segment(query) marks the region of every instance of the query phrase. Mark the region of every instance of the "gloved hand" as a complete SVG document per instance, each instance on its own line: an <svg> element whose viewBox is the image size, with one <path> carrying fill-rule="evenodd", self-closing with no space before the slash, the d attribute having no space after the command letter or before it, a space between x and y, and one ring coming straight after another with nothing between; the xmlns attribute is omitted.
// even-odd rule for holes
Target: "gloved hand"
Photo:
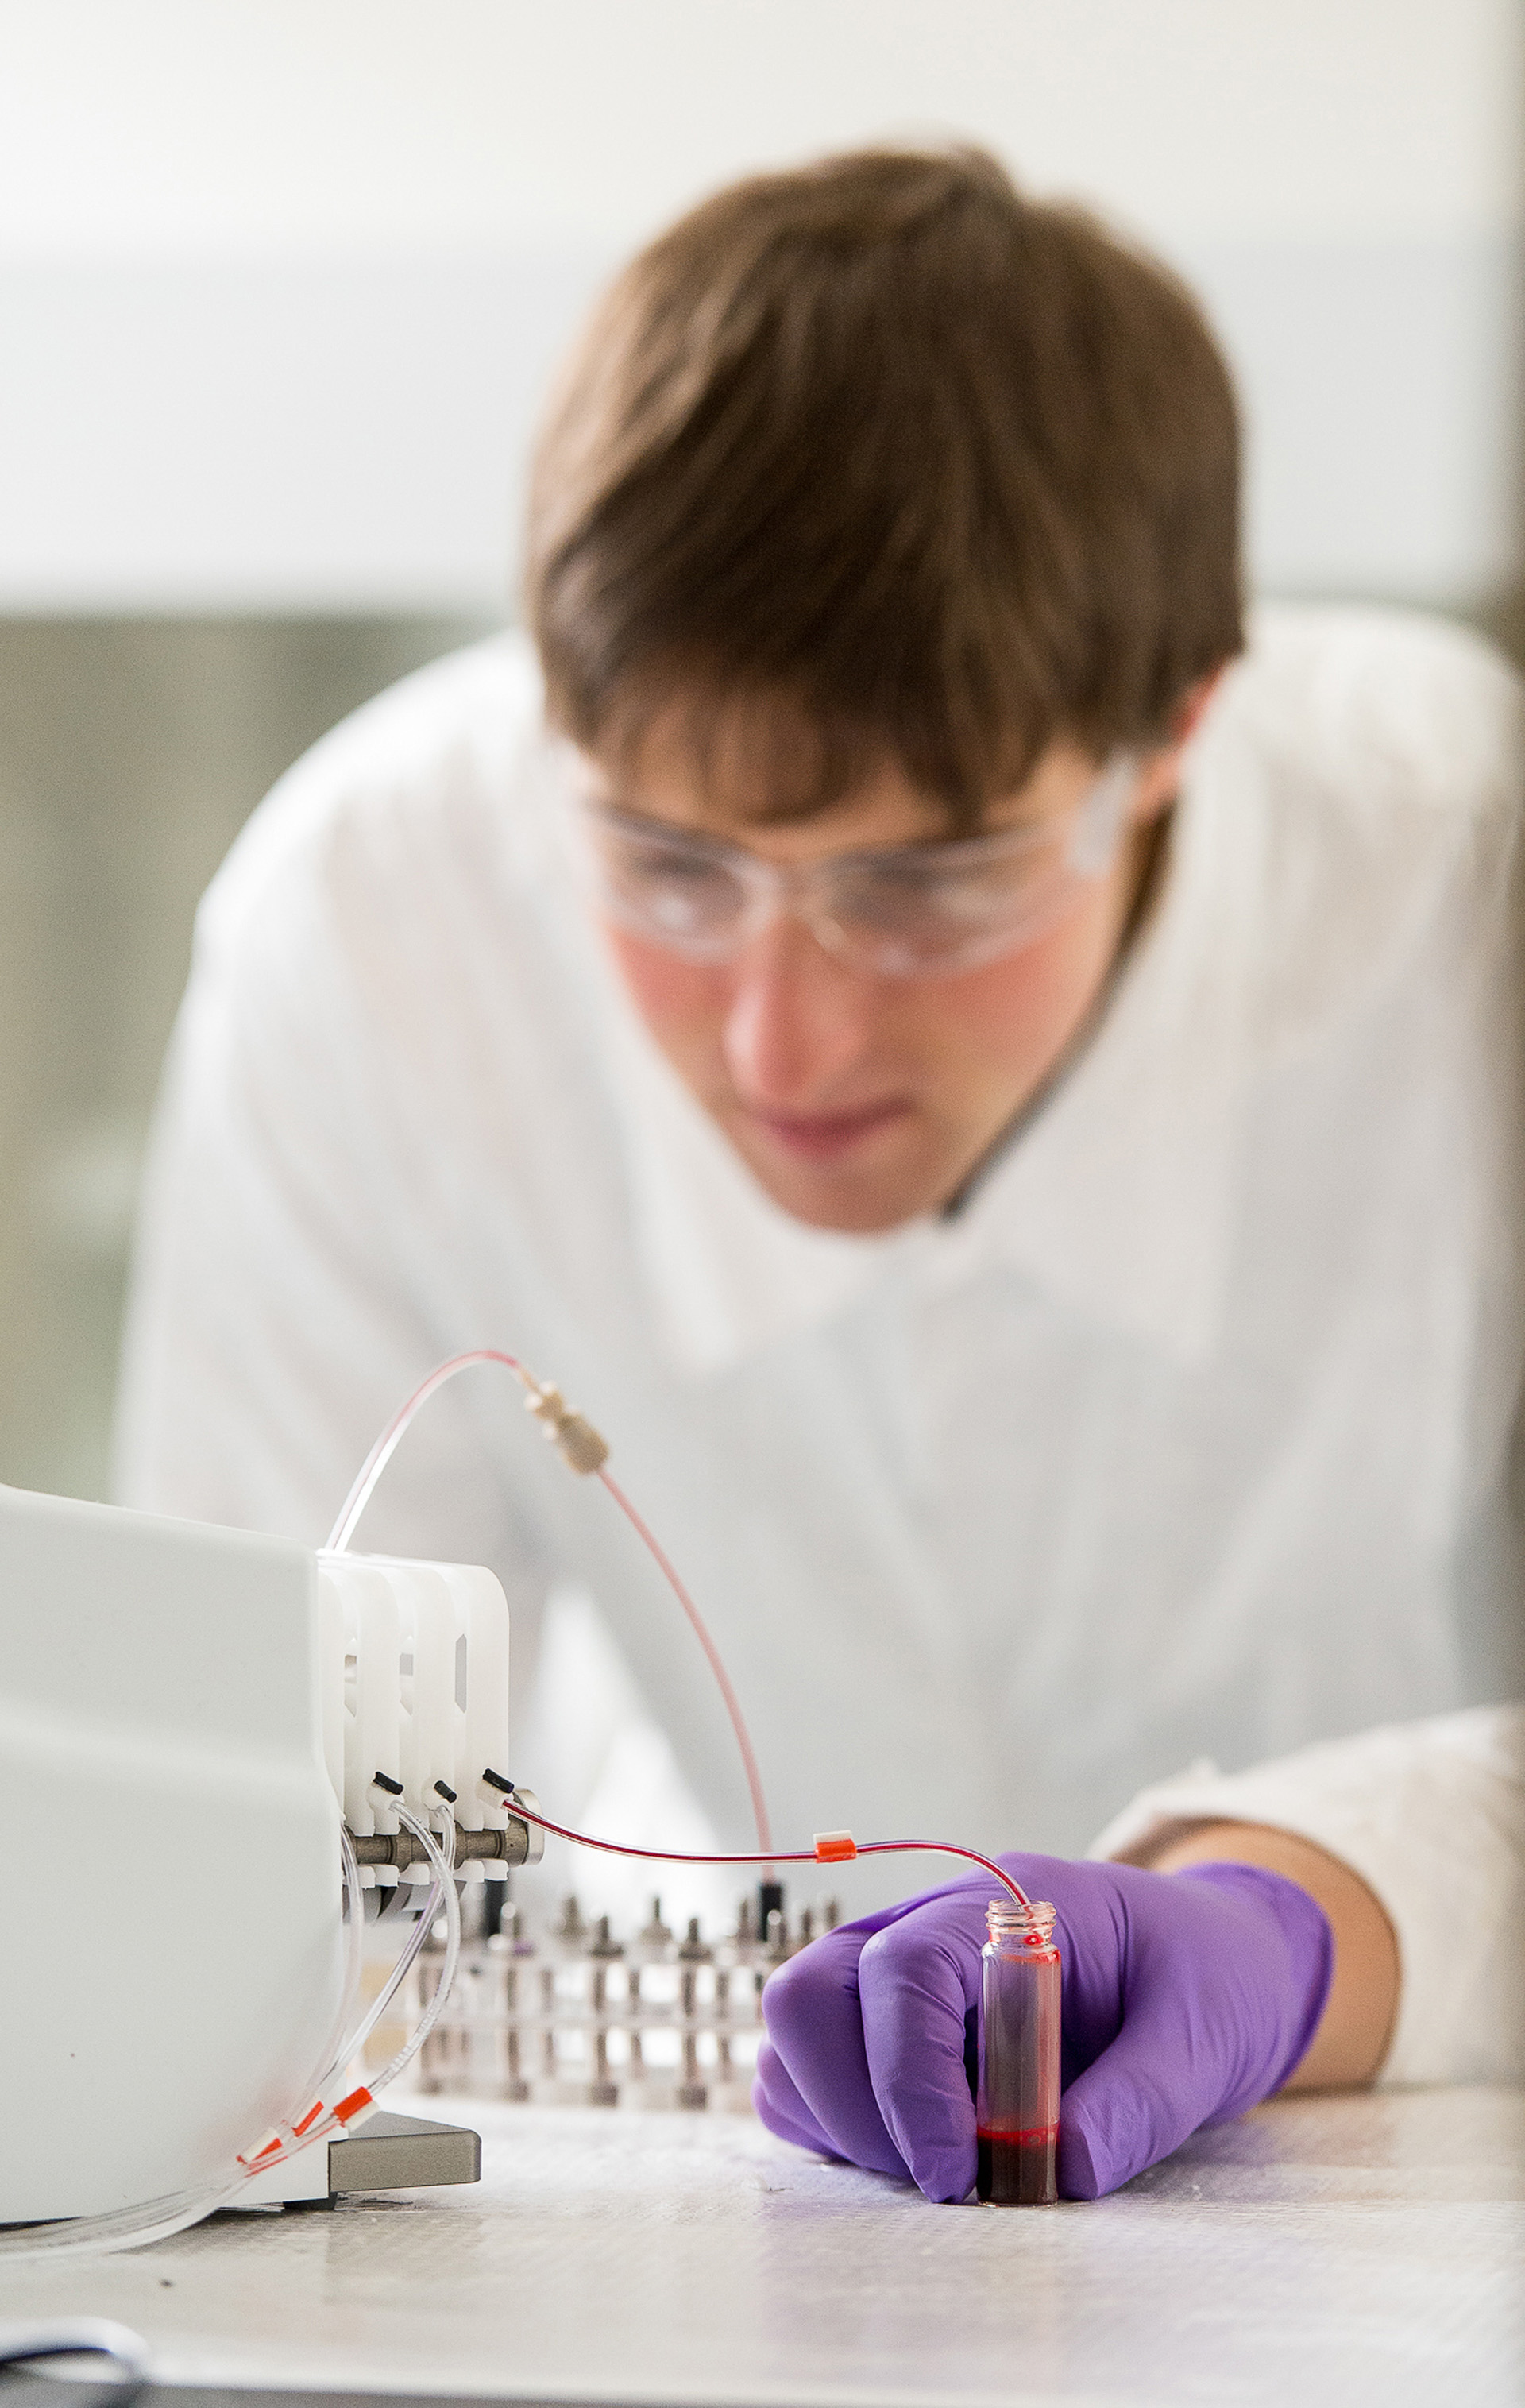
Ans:
<svg viewBox="0 0 1525 2408"><path fill-rule="evenodd" d="M1321 1908L1297 1885L1261 1868L1221 1862L1166 1874L1117 1865L1010 1854L1000 1860L1032 1899L1053 1901L1062 1963L1062 2100L1056 2177L1062 2197L1095 2200L1170 2153L1202 2124L1233 2117L1276 2090L1306 2053L1323 2010L1333 1968L1333 1935ZM989 1878L919 1896L824 1935L772 1975L762 1996L768 2037L761 2048L752 2097L763 2122L779 2137L874 2170L912 2176L931 2200L962 2201L976 2182L976 2129L972 2073Z"/></svg>

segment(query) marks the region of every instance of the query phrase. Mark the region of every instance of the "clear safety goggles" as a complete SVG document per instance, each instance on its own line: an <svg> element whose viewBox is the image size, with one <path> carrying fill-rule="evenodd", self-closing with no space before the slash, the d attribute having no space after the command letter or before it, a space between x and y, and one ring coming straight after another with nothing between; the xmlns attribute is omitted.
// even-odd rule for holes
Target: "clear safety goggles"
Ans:
<svg viewBox="0 0 1525 2408"><path fill-rule="evenodd" d="M860 970L900 979L948 975L983 967L1036 941L1073 908L1084 887L1105 876L1116 859L1138 774L1134 756L1119 753L1107 764L1077 808L1061 817L985 836L848 853L802 866L774 864L733 843L643 818L583 794L578 800L583 870L592 906L619 927L690 962L717 966L735 956L781 915L803 922L828 953Z"/></svg>

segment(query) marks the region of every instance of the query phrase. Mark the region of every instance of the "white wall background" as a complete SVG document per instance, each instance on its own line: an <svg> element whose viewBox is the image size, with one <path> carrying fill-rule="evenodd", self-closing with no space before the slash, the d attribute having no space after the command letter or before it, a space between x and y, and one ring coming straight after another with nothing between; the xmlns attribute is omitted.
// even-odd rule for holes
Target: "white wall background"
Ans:
<svg viewBox="0 0 1525 2408"><path fill-rule="evenodd" d="M741 170L875 136L969 136L997 148L1033 188L1084 194L1156 242L1204 289L1241 371L1251 418L1251 547L1260 581L1280 590L1364 592L1471 605L1520 577L1518 310L1525 110L1525 23L1514 0L0 0L0 609L495 609L506 593L524 453L547 370L607 265L690 198Z"/></svg>

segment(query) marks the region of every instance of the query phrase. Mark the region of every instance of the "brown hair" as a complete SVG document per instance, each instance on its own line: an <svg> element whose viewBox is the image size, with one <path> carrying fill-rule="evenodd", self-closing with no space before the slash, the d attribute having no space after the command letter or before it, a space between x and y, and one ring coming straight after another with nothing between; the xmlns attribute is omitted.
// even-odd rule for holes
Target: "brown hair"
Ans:
<svg viewBox="0 0 1525 2408"><path fill-rule="evenodd" d="M748 726L777 754L768 815L802 814L836 799L888 757L966 829L991 797L1017 790L1051 740L1065 735L1102 757L1118 745L1161 739L1189 687L1242 648L1236 409L1228 372L1198 307L1176 278L1077 208L1027 200L991 156L963 149L944 154L867 151L734 184L687 215L632 262L606 295L574 357L539 446L530 497L526 593L554 722L581 744L621 758L674 702L701 725L742 703Z"/></svg>

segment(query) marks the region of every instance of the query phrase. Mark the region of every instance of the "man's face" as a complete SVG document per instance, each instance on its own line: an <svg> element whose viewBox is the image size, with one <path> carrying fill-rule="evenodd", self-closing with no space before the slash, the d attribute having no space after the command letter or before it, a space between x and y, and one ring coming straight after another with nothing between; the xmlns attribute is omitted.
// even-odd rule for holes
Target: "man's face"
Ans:
<svg viewBox="0 0 1525 2408"><path fill-rule="evenodd" d="M1032 943L987 966L950 975L902 978L862 969L828 953L803 920L782 913L764 924L731 959L698 965L607 921L606 939L636 1009L662 1052L777 1205L811 1226L858 1233L881 1232L946 1205L1057 1066L1096 1006L1121 941L1146 856L1147 828L1174 793L1177 746L1143 761L1125 839L1106 874L1075 885L1059 914ZM941 813L892 766L808 822L770 825L759 821L758 801L702 765L675 714L655 721L621 774L593 768L602 793L639 817L743 845L762 861L812 865L837 853L924 842L948 834ZM1075 745L1055 743L1024 786L986 813L985 831L1071 814L1090 793L1100 766Z"/></svg>

